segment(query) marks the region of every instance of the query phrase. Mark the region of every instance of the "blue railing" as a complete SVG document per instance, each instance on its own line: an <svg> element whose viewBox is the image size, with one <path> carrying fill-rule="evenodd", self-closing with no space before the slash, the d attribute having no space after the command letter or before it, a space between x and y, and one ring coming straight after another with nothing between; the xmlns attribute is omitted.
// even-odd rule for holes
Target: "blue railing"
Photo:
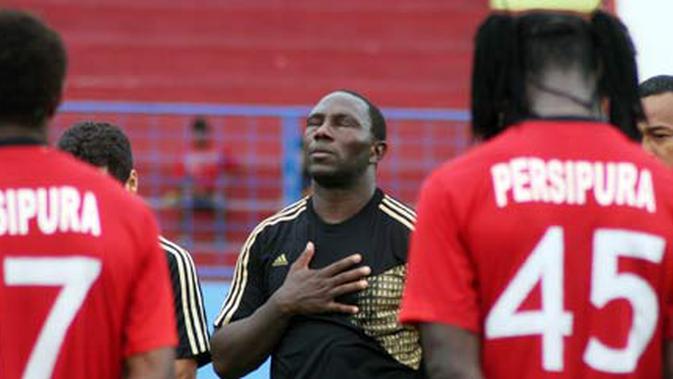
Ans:
<svg viewBox="0 0 673 379"><path fill-rule="evenodd" d="M147 166L156 167L175 157L163 151L164 143L184 144L189 135L188 124L193 116L205 116L220 123L215 137L234 146L248 146L239 154L242 160L251 161L254 167L272 167L279 172L280 178L250 174L230 180L227 185L249 189L249 198L237 204L228 203L232 208L250 210L251 215L245 222L231 223L223 231L218 224L195 226L191 220L186 227L183 223L172 229L178 233L191 232L199 228L220 235L232 234L242 235L252 229L265 212L271 211L299 199L301 190L300 171L300 144L303 120L310 111L310 106L243 105L219 104L120 102L97 101L66 101L60 109L60 119L56 119L54 132L57 133L73 121L90 118L101 119L118 124L135 136L134 145L146 144L144 149L136 149L136 159ZM446 109L385 108L383 112L388 123L388 132L392 153L382 168L388 179L387 188L398 194L405 193L404 200L412 201L424 174L440 162L464 150L468 144L465 129L469 116L466 111ZM174 184L157 169L143 174L142 186L151 199L161 198L160 187ZM206 278L225 278L231 275L231 268L224 258L212 265L199 267L199 271ZM241 240L230 240L201 250L200 245L188 239L185 245L198 255L200 250L219 251L225 254L236 252ZM249 146L274 144L279 155L270 161L263 151L251 150ZM274 184L282 195L272 201L262 200L258 193ZM272 135L264 134L256 125L269 118L278 120ZM166 128L164 116L180 118L181 128Z"/></svg>
<svg viewBox="0 0 673 379"><path fill-rule="evenodd" d="M67 113L143 114L156 115L246 116L251 117L278 117L282 119L283 131L283 196L284 203L289 203L298 197L300 193L299 182L293 179L299 175L299 164L296 150L300 144L300 135L297 126L302 118L310 112L311 108L306 106L241 105L221 104L171 103L114 102L100 101L68 101L63 104L60 111ZM449 121L468 122L469 115L465 110L442 109L396 108L383 108L382 112L387 120Z"/></svg>

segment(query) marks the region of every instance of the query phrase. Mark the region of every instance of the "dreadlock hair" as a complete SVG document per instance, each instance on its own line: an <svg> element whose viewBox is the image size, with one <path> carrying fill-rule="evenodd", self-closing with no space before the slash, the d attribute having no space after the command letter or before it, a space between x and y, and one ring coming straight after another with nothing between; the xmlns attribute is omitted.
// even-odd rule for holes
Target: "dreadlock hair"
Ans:
<svg viewBox="0 0 673 379"><path fill-rule="evenodd" d="M636 140L641 136L636 125L644 116L638 93L638 79L635 58L635 49L625 26L616 18L602 11L594 11L589 21L574 15L546 12L533 12L520 16L504 14L495 14L488 17L478 30L475 40L474 64L472 76L472 92L471 107L473 136L482 139L488 139L497 135L509 126L533 115L531 111L526 92L526 82L540 77L550 67L562 69L580 68L586 78L596 77L598 99L607 98L610 104L609 121L630 138Z"/></svg>

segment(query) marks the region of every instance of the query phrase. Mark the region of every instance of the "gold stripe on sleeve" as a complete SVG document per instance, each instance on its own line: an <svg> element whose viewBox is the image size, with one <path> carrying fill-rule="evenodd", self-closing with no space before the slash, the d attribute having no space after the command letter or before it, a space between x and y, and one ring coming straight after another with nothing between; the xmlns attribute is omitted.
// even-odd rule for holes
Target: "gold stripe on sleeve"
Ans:
<svg viewBox="0 0 673 379"><path fill-rule="evenodd" d="M251 248L259 234L268 226L274 225L283 221L288 221L297 218L306 208L306 197L300 201L288 207L260 223L251 233L243 246L236 265L233 283L220 311L214 323L216 327L229 323L235 312L238 308L247 284L248 272L249 253Z"/></svg>

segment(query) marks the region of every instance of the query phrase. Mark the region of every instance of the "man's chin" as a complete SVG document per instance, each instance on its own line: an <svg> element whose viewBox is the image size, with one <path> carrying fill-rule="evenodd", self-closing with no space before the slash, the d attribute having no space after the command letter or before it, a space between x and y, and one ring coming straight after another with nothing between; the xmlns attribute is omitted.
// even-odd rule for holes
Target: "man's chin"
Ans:
<svg viewBox="0 0 673 379"><path fill-rule="evenodd" d="M321 171L314 171L309 174L315 182L322 187L327 188L342 188L349 187L352 182L352 176L341 173L331 171L327 172Z"/></svg>

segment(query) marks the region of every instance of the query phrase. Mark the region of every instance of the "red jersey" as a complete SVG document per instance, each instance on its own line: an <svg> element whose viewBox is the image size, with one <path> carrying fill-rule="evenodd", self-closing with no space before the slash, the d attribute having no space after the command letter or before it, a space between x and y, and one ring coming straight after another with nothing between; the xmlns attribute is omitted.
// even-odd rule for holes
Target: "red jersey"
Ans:
<svg viewBox="0 0 673 379"><path fill-rule="evenodd" d="M586 121L525 121L434 172L425 183L419 200L419 217L411 244L409 270L400 318L405 322L450 324L479 334L482 346L482 368L487 379L593 378L661 378L663 341L672 338L671 315L673 311L673 180L671 173L610 125Z"/></svg>
<svg viewBox="0 0 673 379"><path fill-rule="evenodd" d="M226 151L218 149L214 146L209 145L201 148L192 147L184 154L181 161L179 161L175 169L177 176L182 177L187 176L193 181L194 191L198 193L207 193L215 191L218 178L223 174L234 169L236 164Z"/></svg>
<svg viewBox="0 0 673 379"><path fill-rule="evenodd" d="M158 230L153 216L140 199L128 193L116 182L101 172L65 154L44 146L0 146L0 376L4 379L34 378L103 379L121 378L124 359L132 355L176 344L176 333L166 259L158 244Z"/></svg>

